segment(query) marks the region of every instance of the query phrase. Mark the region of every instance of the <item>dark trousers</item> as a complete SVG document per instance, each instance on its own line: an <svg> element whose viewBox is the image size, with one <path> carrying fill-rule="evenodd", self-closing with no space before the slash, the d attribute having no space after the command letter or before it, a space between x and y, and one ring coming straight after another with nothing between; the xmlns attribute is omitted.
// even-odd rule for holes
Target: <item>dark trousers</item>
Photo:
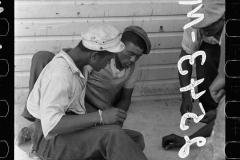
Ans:
<svg viewBox="0 0 240 160"><path fill-rule="evenodd" d="M202 43L199 50L201 50L205 52L206 54L206 60L204 64L205 65L201 65L201 56L198 56L196 59L196 68L197 78L198 80L204 78L204 81L200 84L198 86L198 93L205 90L207 91L199 98L199 100L202 104L205 111L206 112L208 112L210 110L216 109L218 105L212 98L209 91L209 88L211 84L218 74L218 70L220 58L220 47L218 44L214 45L203 42Z"/></svg>
<svg viewBox="0 0 240 160"><path fill-rule="evenodd" d="M147 159L142 150L144 147L144 143L143 138L141 133L135 131L127 130L123 130L120 126L116 125L100 125L84 129L68 134L58 135L51 139L47 141L43 136L43 134L40 120L37 119L35 122L35 130L32 136L32 140L34 149L39 157L44 160L99 160L103 159L114 160L145 160ZM138 144L137 143L142 145L142 149Z"/></svg>

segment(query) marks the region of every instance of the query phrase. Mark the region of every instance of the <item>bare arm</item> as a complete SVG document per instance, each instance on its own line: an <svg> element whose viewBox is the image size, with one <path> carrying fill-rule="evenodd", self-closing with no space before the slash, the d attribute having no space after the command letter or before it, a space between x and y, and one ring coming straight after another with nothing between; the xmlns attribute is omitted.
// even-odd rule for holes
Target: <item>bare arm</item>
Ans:
<svg viewBox="0 0 240 160"><path fill-rule="evenodd" d="M123 90L120 96L120 98L118 102L114 107L122 109L127 112L129 108L131 101L131 97L133 92L133 88L131 89L129 89L123 88Z"/></svg>
<svg viewBox="0 0 240 160"><path fill-rule="evenodd" d="M201 137L199 136L204 137L210 137L211 134L213 129L214 123L215 120L212 120L212 121L203 127L201 128L196 132L190 136L188 137L191 139L195 138L196 137Z"/></svg>
<svg viewBox="0 0 240 160"><path fill-rule="evenodd" d="M181 75L178 71L179 82L180 80L180 86L183 87L184 87L190 84L190 80L192 75L192 65L188 62L190 61L186 60L182 62L182 68L183 70L187 70L188 72L189 73L185 75ZM186 113L187 111L191 112L192 108L191 96L190 91L185 91L187 92L182 92L182 100L183 100L180 111L182 115ZM179 59L183 57L184 56L189 55L182 49L180 54Z"/></svg>
<svg viewBox="0 0 240 160"><path fill-rule="evenodd" d="M96 124L100 124L100 116L98 112L92 112L94 113L89 113L81 115L66 115L62 116L62 117L58 123L50 132L52 134L64 134L74 132L78 130L86 128L92 126ZM126 112L120 109L114 108L109 108L111 109L104 110L102 113L102 117L104 124L123 124L127 116Z"/></svg>
<svg viewBox="0 0 240 160"><path fill-rule="evenodd" d="M181 147L185 144L185 140L184 137L179 136L174 134L169 134L171 135L168 135L164 137L163 136L162 143L162 147L166 149L167 150L171 149L177 147L175 148L179 148ZM198 137L210 137L211 133L213 129L214 124L214 120L211 121L211 122L206 125L190 136L188 137L191 139Z"/></svg>
<svg viewBox="0 0 240 160"><path fill-rule="evenodd" d="M50 134L64 134L69 133L85 128L92 126L96 124L99 124L100 120L100 118L98 112L93 112L95 113L91 113L80 115L66 115L62 116L61 120L58 123L50 132Z"/></svg>
<svg viewBox="0 0 240 160"><path fill-rule="evenodd" d="M181 75L179 71L178 74L181 88L182 87L184 87L190 84L190 80L192 75L192 65L188 62L190 61L187 60L183 61L182 65L182 69L185 70L189 71L187 72L189 73L185 75ZM182 92L182 97L183 99L187 99L191 97L189 96L191 96L189 91L185 92ZM181 55L180 53L179 59L183 57L183 56L190 55L188 54L187 54L185 50L181 49Z"/></svg>

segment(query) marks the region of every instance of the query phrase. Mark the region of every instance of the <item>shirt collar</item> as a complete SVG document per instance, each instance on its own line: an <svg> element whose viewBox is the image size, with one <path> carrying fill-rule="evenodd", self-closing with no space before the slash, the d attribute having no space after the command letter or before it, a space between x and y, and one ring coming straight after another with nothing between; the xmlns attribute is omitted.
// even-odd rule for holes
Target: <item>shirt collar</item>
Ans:
<svg viewBox="0 0 240 160"><path fill-rule="evenodd" d="M120 78L124 76L126 71L125 67L122 71L119 71L116 67L116 58L114 58L116 57L112 58L110 63L110 67L112 71L113 77L116 78Z"/></svg>
<svg viewBox="0 0 240 160"><path fill-rule="evenodd" d="M69 66L73 74L77 72L79 73L80 77L85 78L82 73L77 67L73 60L72 59L65 51L61 50L56 56L56 58L61 57L65 59Z"/></svg>

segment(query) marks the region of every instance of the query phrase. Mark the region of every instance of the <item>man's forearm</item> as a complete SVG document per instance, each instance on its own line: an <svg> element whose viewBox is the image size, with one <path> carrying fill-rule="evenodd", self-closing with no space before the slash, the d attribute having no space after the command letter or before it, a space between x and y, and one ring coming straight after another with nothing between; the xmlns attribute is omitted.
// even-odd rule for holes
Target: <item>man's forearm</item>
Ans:
<svg viewBox="0 0 240 160"><path fill-rule="evenodd" d="M199 136L204 137L209 137L211 134L213 129L214 123L215 120L212 120L212 121L200 129L189 137L191 139L195 138L196 137L201 137Z"/></svg>
<svg viewBox="0 0 240 160"><path fill-rule="evenodd" d="M180 86L183 87L184 87L190 84L190 80L192 75L192 65L188 62L190 61L186 60L182 62L182 68L183 70L187 70L188 72L189 73L185 75L181 75L178 71L179 82L180 80ZM182 92L182 98L185 99L191 98L190 93L189 91L185 92ZM182 48L181 53L179 59L184 56L188 55Z"/></svg>
<svg viewBox="0 0 240 160"><path fill-rule="evenodd" d="M62 116L62 117L56 126L52 129L50 133L53 134L65 134L74 132L79 130L82 129L95 125L100 123L100 117L98 112L92 112L94 113L89 113L81 115L66 115Z"/></svg>
<svg viewBox="0 0 240 160"><path fill-rule="evenodd" d="M125 100L120 100L119 103L117 103L114 107L122 109L127 112L129 108L131 102L131 98L130 100L128 99L123 99Z"/></svg>
<svg viewBox="0 0 240 160"><path fill-rule="evenodd" d="M129 89L125 88L123 88L123 90L120 96L120 98L117 103L116 103L114 107L122 109L127 112L129 108L131 101L131 97L133 92L133 88Z"/></svg>

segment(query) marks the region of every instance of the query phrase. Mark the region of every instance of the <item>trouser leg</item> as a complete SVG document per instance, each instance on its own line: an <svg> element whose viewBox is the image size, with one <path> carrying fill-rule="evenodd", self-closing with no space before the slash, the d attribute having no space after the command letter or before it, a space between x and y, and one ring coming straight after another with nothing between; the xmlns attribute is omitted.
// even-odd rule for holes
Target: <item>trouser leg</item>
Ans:
<svg viewBox="0 0 240 160"><path fill-rule="evenodd" d="M198 93L205 90L207 91L199 98L199 100L202 104L205 111L205 112L209 112L208 111L216 108L218 104L212 98L209 91L209 88L211 84L216 77L218 73L218 69L220 57L220 47L218 44L214 45L203 42L199 50L201 51L201 50L205 52L206 54L206 60L204 64L205 65L201 65L201 60L202 60L201 56L198 56L196 59L196 68L197 78L198 80L204 78L204 81L200 84L198 86Z"/></svg>
<svg viewBox="0 0 240 160"><path fill-rule="evenodd" d="M145 147L144 137L143 136L140 132L132 130L127 129L123 129L128 136L139 146L139 148L143 151Z"/></svg>
<svg viewBox="0 0 240 160"><path fill-rule="evenodd" d="M54 160L66 160L97 159L103 157L110 160L146 160L146 157L138 145L131 140L131 139L120 126L116 125L108 125L92 127L68 134L59 135L49 140L45 140L42 133L41 124L39 120L36 123L37 127L33 136L33 140L34 148L38 156L43 159Z"/></svg>
<svg viewBox="0 0 240 160"><path fill-rule="evenodd" d="M145 146L144 138L142 134L139 132L133 130L125 129L124 128L125 133L139 146L141 150L144 150ZM85 106L87 110L88 113L95 112L97 112L97 109L93 107L89 103L85 102Z"/></svg>

